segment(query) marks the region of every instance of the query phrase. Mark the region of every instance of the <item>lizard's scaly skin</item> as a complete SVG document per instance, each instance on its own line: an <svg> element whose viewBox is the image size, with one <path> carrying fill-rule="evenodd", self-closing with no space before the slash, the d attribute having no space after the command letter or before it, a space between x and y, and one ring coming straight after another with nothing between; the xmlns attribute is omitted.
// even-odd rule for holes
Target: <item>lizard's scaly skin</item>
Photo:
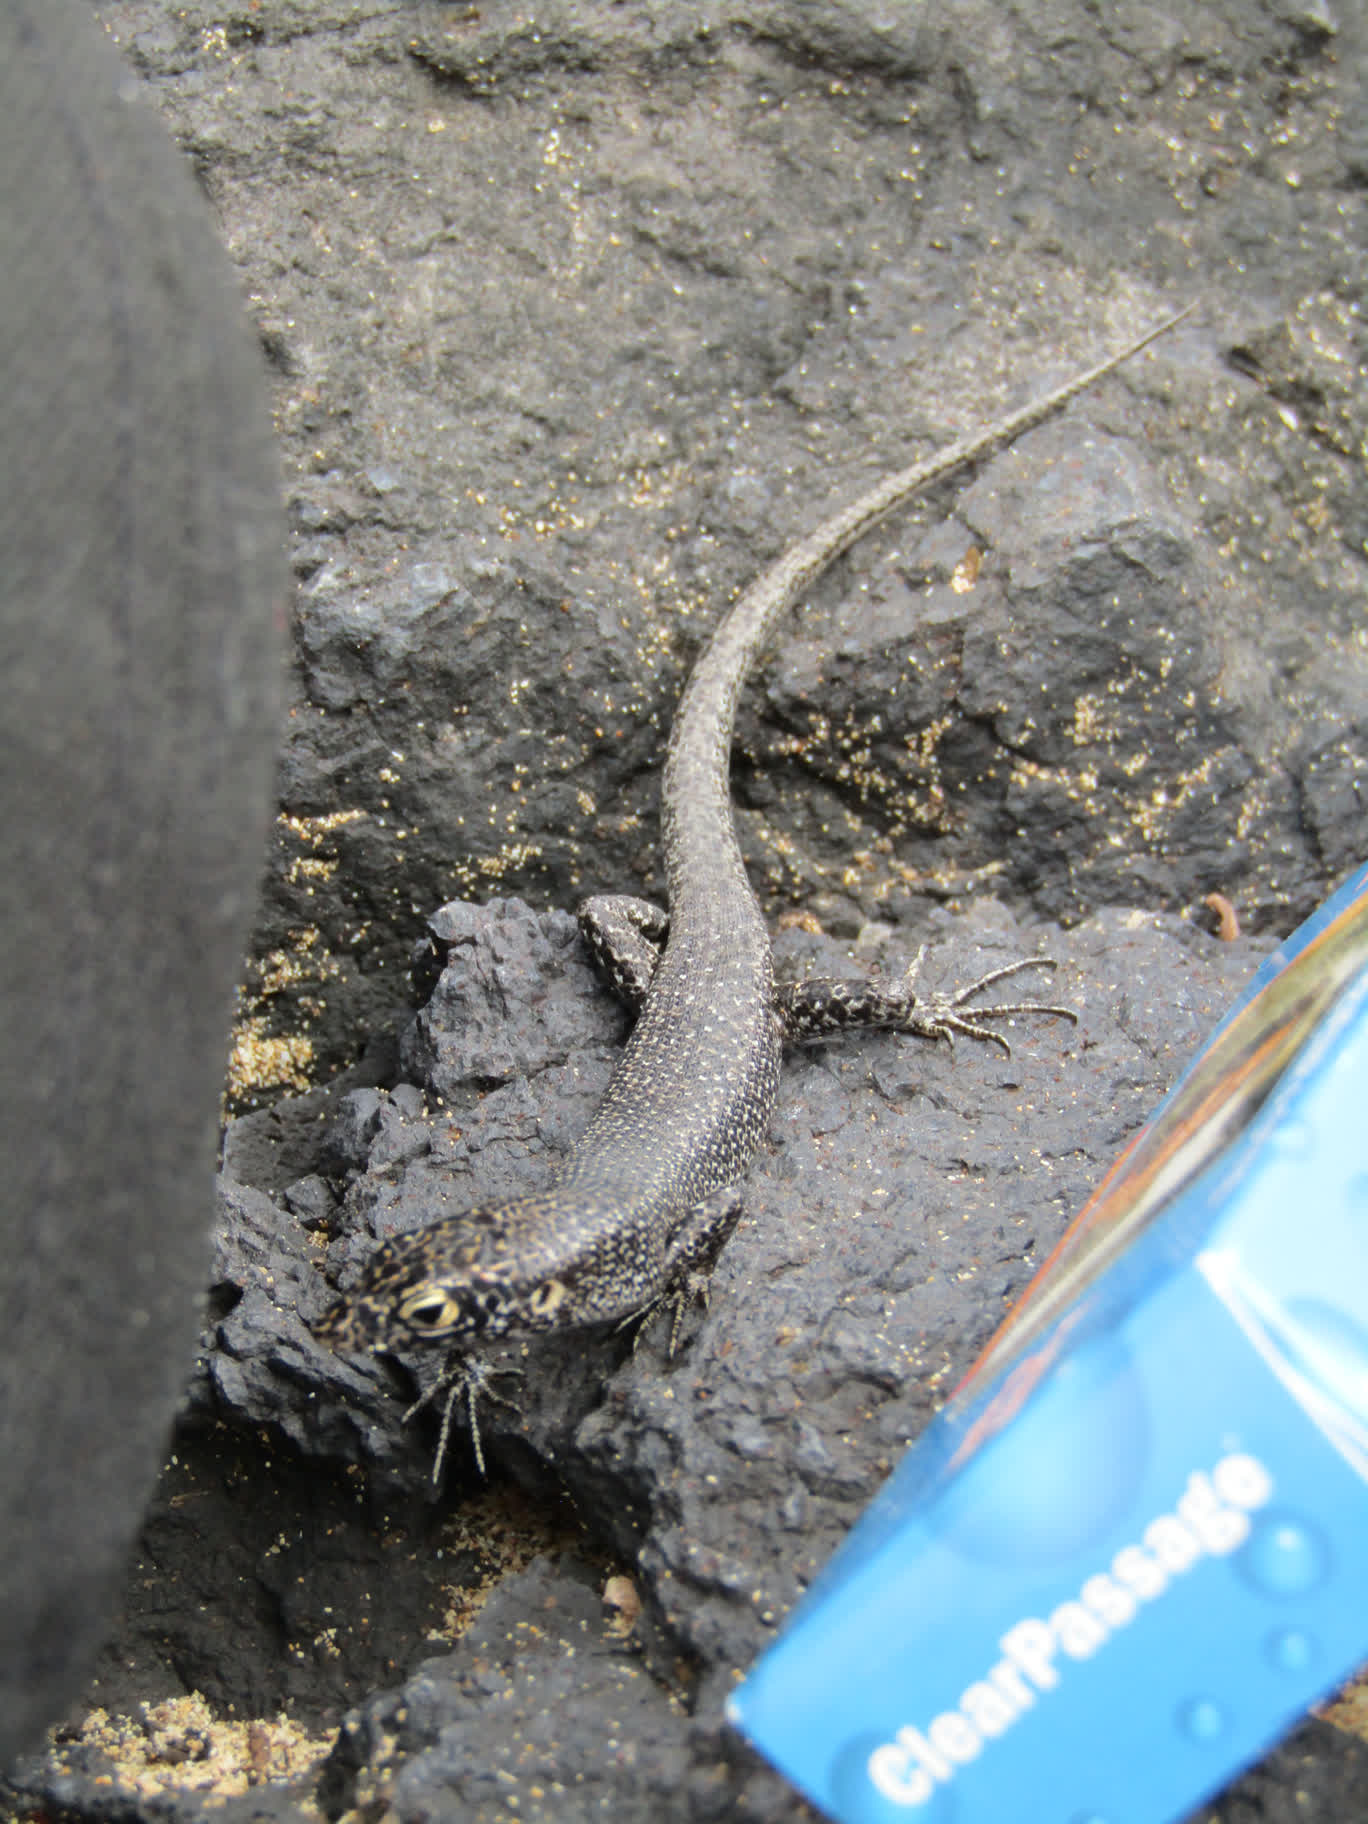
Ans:
<svg viewBox="0 0 1368 1824"><path fill-rule="evenodd" d="M773 985L770 943L734 832L729 795L729 756L738 691L764 641L799 594L861 535L920 489L1012 439L1068 402L1181 320L1176 316L1023 409L883 481L788 550L736 600L694 668L676 714L662 781L662 837L669 892L668 940L601 1108L549 1187L536 1195L450 1217L381 1245L360 1280L315 1326L315 1335L341 1349L387 1349L430 1340L459 1350L482 1339L622 1317L653 1303L735 1220L735 1207L716 1195L740 1181L765 1133L776 1099L784 1023ZM956 998L912 1014L908 991L902 1017L873 1014L860 995L836 996L832 1024L844 1003L858 1023L897 1023L913 1031L991 1037ZM810 1011L803 1037L816 1030Z"/></svg>

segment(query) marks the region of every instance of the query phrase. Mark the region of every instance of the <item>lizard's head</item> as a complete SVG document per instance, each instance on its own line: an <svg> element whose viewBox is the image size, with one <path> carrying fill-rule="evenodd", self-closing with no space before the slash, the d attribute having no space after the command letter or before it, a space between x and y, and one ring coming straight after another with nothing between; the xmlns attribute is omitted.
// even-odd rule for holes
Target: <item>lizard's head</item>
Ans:
<svg viewBox="0 0 1368 1824"><path fill-rule="evenodd" d="M334 1302L311 1327L315 1339L344 1352L395 1350L426 1343L455 1347L499 1337L511 1331L535 1331L553 1326L574 1282L574 1263L553 1261L545 1250L526 1246L528 1200L517 1204L480 1208L384 1242L370 1259L357 1286Z"/></svg>

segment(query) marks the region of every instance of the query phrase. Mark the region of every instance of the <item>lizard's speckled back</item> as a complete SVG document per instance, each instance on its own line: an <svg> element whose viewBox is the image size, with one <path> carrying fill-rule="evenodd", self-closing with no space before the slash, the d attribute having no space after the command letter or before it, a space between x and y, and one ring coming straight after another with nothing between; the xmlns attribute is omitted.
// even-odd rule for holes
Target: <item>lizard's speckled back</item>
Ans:
<svg viewBox="0 0 1368 1824"><path fill-rule="evenodd" d="M669 939L603 1104L550 1187L540 1194L446 1219L383 1244L357 1287L323 1316L314 1333L337 1346L383 1348L422 1339L460 1346L479 1338L623 1316L655 1301L698 1244L688 1220L703 1200L740 1180L765 1133L776 1100L783 1030L776 1010L769 939L735 839L729 792L729 758L738 691L762 644L801 591L861 534L921 488L1021 434L1182 319L1175 317L1023 410L884 481L786 552L734 603L696 665L677 712L663 776L661 828L670 900ZM989 1012L1055 1011L1032 1004Z"/></svg>

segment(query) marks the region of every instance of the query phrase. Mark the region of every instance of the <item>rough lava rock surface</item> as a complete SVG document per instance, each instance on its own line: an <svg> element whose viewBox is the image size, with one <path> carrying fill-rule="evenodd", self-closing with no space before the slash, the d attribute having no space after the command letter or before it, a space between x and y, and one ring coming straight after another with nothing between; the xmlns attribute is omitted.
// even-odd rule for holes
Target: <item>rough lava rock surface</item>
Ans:
<svg viewBox="0 0 1368 1824"><path fill-rule="evenodd" d="M274 368L295 525L297 691L241 1047L240 1107L275 1081L334 1082L242 1115L225 1138L222 1239L201 1370L98 1696L112 1712L197 1686L214 1713L201 1741L144 1715L138 1776L88 1727L21 1773L23 1798L86 1816L202 1816L190 1773L230 1714L258 1720L230 1810L292 1817L306 1805L415 1819L792 1818L794 1795L720 1724L721 1701L1266 948L1267 936L1221 945L1199 926L1201 898L1221 890L1256 934L1288 931L1363 852L1365 481L1363 47L1352 8L1208 3L1173 18L1133 4L866 6L831 0L471 7L272 0L236 9L112 1L97 8L197 162L241 267ZM481 1493L460 1437L440 1502L427 1497L433 1423L398 1424L432 1364L329 1358L305 1323L382 1234L543 1179L589 1117L626 1026L581 953L567 910L585 890L656 890L655 773L679 682L726 600L831 501L1051 383L1125 333L1200 293L1201 313L1070 412L866 540L803 603L743 703L735 774L743 843L790 973L901 966L929 938L928 981L956 983L1022 951L1051 953L1080 1027L1018 1021L1012 1057L878 1036L797 1053L712 1298L672 1363L660 1339L586 1335L505 1350L511 1404L484 1413L495 1488ZM1223 1824L1340 1819L1368 1792L1362 1742L1316 1719L1200 1814ZM294 1764L260 1730L283 1707L307 1738ZM415 944L428 1003L413 1019L406 990ZM487 1593L492 1538L514 1569Z"/></svg>
<svg viewBox="0 0 1368 1824"><path fill-rule="evenodd" d="M1212 889L1228 890L1253 928L1288 929L1354 857L1363 763L1363 342L1365 154L1359 9L1228 0L1169 15L1146 8L981 1L926 8L829 0L502 4L261 0L249 7L103 0L98 10L197 165L237 258L273 369L295 535L297 680L241 1060L241 1087L319 1080L395 1024L411 945L436 905L504 893L563 908L590 889L656 888L655 768L683 675L724 602L829 504L1048 385L1166 311L1200 296L1200 316L964 488L947 488L861 545L804 607L741 718L737 781L752 877L776 914L800 904L833 930L892 915L914 930L931 898L956 899L987 877L1018 912L1072 922L1103 903L1189 909Z"/></svg>

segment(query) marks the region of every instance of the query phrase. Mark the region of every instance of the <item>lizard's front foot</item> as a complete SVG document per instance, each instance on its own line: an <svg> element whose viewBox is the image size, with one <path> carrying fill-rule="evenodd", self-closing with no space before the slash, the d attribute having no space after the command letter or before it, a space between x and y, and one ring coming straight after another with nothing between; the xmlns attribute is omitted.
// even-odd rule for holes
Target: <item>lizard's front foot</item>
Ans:
<svg viewBox="0 0 1368 1824"><path fill-rule="evenodd" d="M454 1410L458 1401L464 1397L474 1457L482 1479L486 1473L478 1415L478 1403L481 1398L512 1408L517 1403L497 1392L491 1383L500 1375L520 1375L521 1369L509 1366L493 1369L480 1360L457 1354L450 1356L440 1375L401 1416L405 1424L445 1393L437 1447L432 1468L433 1487L440 1486L441 1473L447 1453Z"/></svg>
<svg viewBox="0 0 1368 1824"><path fill-rule="evenodd" d="M693 1307L707 1307L712 1272L721 1251L737 1226L743 1207L743 1197L738 1185L727 1185L709 1195L687 1212L668 1242L665 1285L659 1293L623 1320L619 1328L635 1324L634 1354L648 1328L665 1309L672 1312L668 1349L669 1359L676 1355L685 1314Z"/></svg>
<svg viewBox="0 0 1368 1824"><path fill-rule="evenodd" d="M618 1329L635 1326L632 1349L636 1353L648 1328L667 1310L672 1314L666 1356L672 1361L678 1350L680 1336L686 1314L693 1308L707 1309L710 1295L711 1269L691 1268L684 1273L668 1288L640 1310L623 1319Z"/></svg>

